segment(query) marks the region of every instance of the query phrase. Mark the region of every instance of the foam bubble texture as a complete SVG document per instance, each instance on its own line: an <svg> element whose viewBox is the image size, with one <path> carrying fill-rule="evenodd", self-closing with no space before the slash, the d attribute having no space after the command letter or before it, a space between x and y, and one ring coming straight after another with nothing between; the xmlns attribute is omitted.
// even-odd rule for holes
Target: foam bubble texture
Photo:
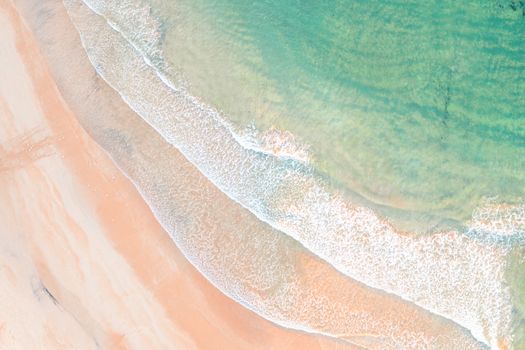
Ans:
<svg viewBox="0 0 525 350"><path fill-rule="evenodd" d="M496 198L488 198L482 206L476 209L473 213L472 218L468 225L470 232L474 235L498 241L508 242L525 245L525 204L517 205L512 205L498 202Z"/></svg>

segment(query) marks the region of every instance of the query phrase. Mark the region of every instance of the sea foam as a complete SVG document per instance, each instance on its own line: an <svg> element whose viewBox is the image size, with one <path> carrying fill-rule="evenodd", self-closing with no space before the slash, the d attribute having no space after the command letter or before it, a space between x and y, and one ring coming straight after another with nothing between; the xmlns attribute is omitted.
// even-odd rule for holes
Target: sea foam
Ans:
<svg viewBox="0 0 525 350"><path fill-rule="evenodd" d="M483 239L493 242L499 242L502 244L525 246L525 204L517 205L513 205L499 202L496 198L487 198L481 207L475 209L468 225L468 233L477 238Z"/></svg>
<svg viewBox="0 0 525 350"><path fill-rule="evenodd" d="M219 113L188 93L184 86L168 79L156 64L161 58L158 21L150 18L151 11L140 10L138 16L130 15L136 22L129 28L124 25L128 18L126 1L110 5L103 1L84 1L91 9L106 18L115 31L94 31L72 15L92 63L99 73L145 121L174 146L223 192L252 212L260 219L294 238L315 254L345 274L372 287L397 295L425 309L454 321L471 331L476 338L497 349L499 341L512 343L512 305L509 289L504 278L507 251L506 247L477 240L458 232L446 232L420 237L398 232L387 222L381 219L370 209L353 205L338 195L328 192L322 182L313 176L311 170L302 160L248 147L239 142L240 137ZM75 1L65 0L66 5L71 9Z"/></svg>

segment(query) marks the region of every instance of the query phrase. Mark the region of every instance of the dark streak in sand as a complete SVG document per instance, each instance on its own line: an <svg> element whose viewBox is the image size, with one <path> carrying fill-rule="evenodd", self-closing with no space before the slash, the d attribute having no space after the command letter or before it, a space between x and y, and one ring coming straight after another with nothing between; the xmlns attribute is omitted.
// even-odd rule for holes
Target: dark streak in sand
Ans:
<svg viewBox="0 0 525 350"><path fill-rule="evenodd" d="M43 285L42 286L42 291L52 300L55 305L59 305L59 303L58 301L50 291Z"/></svg>

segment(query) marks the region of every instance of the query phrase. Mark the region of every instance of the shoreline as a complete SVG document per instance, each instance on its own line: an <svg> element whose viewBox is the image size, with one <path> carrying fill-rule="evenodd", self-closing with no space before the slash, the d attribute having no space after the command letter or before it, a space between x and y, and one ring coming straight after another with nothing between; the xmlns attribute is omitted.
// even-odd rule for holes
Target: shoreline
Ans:
<svg viewBox="0 0 525 350"><path fill-rule="evenodd" d="M133 50L129 42L115 31L118 25L108 27L105 19L85 9L81 2L71 1L70 12L79 31L91 61L101 76L110 83L133 109L169 143L173 144L217 187L230 198L247 208L261 220L298 241L312 252L348 276L353 277L369 286L397 295L435 313L454 320L472 331L476 338L492 344L510 336L511 310L510 297L504 281L493 276L502 276L505 252L497 247L484 245L480 242L470 240L457 232L447 232L429 237L414 238L396 232L385 222L376 220L376 216L367 208L357 208L326 193L315 184L302 182L301 173L282 178L280 164L265 163L230 139L226 129L214 117L216 111L200 105L198 98L186 96L186 92L170 89L157 71L150 69L149 60ZM289 185L295 180L308 188L305 194L299 186L288 186L273 184L283 179ZM462 289L469 297L448 299L457 289ZM224 147L218 152L217 144L221 144L219 135L226 138ZM486 286L483 294L476 288L480 285ZM265 201L276 205L269 208L264 205ZM121 62L126 62L127 69L122 70ZM252 181L258 174L262 182ZM213 115L201 115L197 112L209 112ZM435 254L439 251L447 251L447 255ZM171 222L168 217L160 222ZM225 154L229 154L233 157L226 159ZM131 73L135 78L127 79ZM409 275L402 271L413 271Z"/></svg>
<svg viewBox="0 0 525 350"><path fill-rule="evenodd" d="M72 81L72 76L76 76L76 68L64 74L64 63L59 63L55 73L65 88L63 93L72 94L71 99L81 113L77 115L83 123L86 129L91 131L104 148L108 151L119 166L130 178L134 178L138 188L142 188L141 192L146 191L143 197L151 196L154 200L149 203L158 216L163 216L168 211L169 217L163 217L161 221L168 225L167 230L172 233L178 231L180 227L171 227L173 219L181 215L191 217L197 214L179 207L173 218L170 207L166 202L177 203L179 195L183 198L189 194L183 192L176 195L171 189L181 187L190 189L195 186L195 181L200 182L199 186L204 186L207 192L215 193L212 198L202 198L198 203L208 203L221 202L231 213L227 215L219 212L214 214L217 225L230 229L228 224L217 224L228 222L240 216L245 220L256 221L247 228L255 225L252 230L263 230L267 236L269 234L267 225L262 223L251 215L247 215L245 210L240 210L240 206L232 203L230 199L218 190L187 161L184 157L156 133L138 116L134 112L130 112L128 105L123 102L114 90L110 89L93 97L90 90L86 95L94 100L86 104L84 100L79 101L75 95L82 96L82 91L75 86L76 81ZM385 315L377 309L378 305L384 305L384 309L400 308L402 314L406 312L415 312L422 317L420 324L428 324L430 314L394 296L375 290L368 296L371 289L342 276L323 264L315 263L315 267L324 271L328 270L334 285L343 284L350 292L355 289L359 291L358 295L364 306L369 307L372 299L377 298L377 305L371 308L379 320L392 320L393 315ZM99 109L93 116L93 112L87 105L112 106L104 112L113 117L102 120L97 120ZM344 325L348 322L341 316L338 316L341 324L332 324L327 329L334 326L340 328L335 334L340 334L349 331ZM89 81L91 77L97 75L92 68L91 63L87 62L86 67L92 73L86 73L81 81ZM360 302L344 302L342 308L347 308L347 312L356 312L355 308ZM318 288L316 284L306 280L299 280L306 287L314 290ZM52 57L50 62L68 62L58 53L56 57ZM345 296L341 291L329 297L344 300ZM453 332L452 322L448 320L442 324ZM199 191L195 189L191 195L193 199L189 202L196 201ZM203 252L195 251L192 254L206 254L206 246ZM95 85L97 89L107 85L103 82L99 85ZM293 321L287 321L286 325L294 327ZM46 31L40 28L46 23L41 23L39 28L41 33ZM160 202L164 202L165 206L155 207ZM110 99L106 96L116 96L116 101ZM79 62L79 58L74 58L69 61ZM308 259L316 262L317 258L308 257ZM435 316L436 319L440 319L439 323L444 321L441 317ZM422 333L427 332L435 326L431 326ZM207 231L209 227L203 226L202 230ZM359 334L358 327L352 332ZM190 249L194 248L195 242L192 242ZM202 265L198 269L210 268ZM180 172L189 174L181 177ZM60 47L53 52L60 52ZM242 227L247 223L236 225ZM52 41L46 40L49 46ZM193 182L187 179L196 178ZM229 232L216 233L223 235ZM212 214L207 213L205 219ZM186 244L179 240L178 244ZM232 267L223 266L228 270ZM156 176L153 170L158 170ZM152 176L156 181L151 182ZM42 34L44 41L46 34ZM315 268L311 272L315 275ZM229 254L238 254L233 251ZM398 318L394 323L400 322ZM132 145L137 145L136 150ZM187 248L185 254L189 254ZM236 294L230 289L230 293ZM403 318L403 322L409 322ZM224 198L219 200L215 197ZM425 329L426 325L420 328ZM59 37L63 39L61 33ZM86 58L81 58L86 62ZM263 271L263 275L268 273ZM222 288L226 287L223 283Z"/></svg>
<svg viewBox="0 0 525 350"><path fill-rule="evenodd" d="M143 264L140 259L146 258L141 255L148 255L147 260L153 263L154 267L150 267L139 273L142 277L150 275L162 276L160 283L165 283L166 278L170 281L180 278L185 282L194 285L199 285L193 280L199 278L203 280L202 284L197 290L201 288L207 289L203 285L209 284L207 288L211 288L223 298L216 296L219 300L218 305L214 302L209 302L209 295L201 307L216 308L217 317L220 321L209 322L209 309L201 310L202 314L189 325L180 320L176 328L189 329L186 333L193 334L197 332L192 324L198 324L206 319L211 328L215 328L215 336L219 338L228 338L223 341L227 342L238 338L233 336L233 333L242 331L245 344L249 342L251 347L258 346L250 342L251 338L261 342L264 337L258 333L263 329L266 331L266 335L271 334L270 338L274 340L269 340L272 348L287 348L291 343L283 345L282 341L287 341L294 342L303 346L322 349L335 348L340 348L347 345L327 338L321 337L311 334L288 330L274 325L225 296L217 290L196 271L185 259L172 242L166 233L158 224L156 220L152 215L150 209L127 178L116 169L112 162L102 150L94 150L98 147L95 145L93 149L89 149L88 153L93 153L97 156L92 157L86 164L90 161L108 163L107 167L113 170L107 170L105 177L113 178L117 177L128 184L124 187L127 189L114 195L118 199L116 207L121 208L129 207L129 201L134 202L131 198L138 197L137 201L143 204L135 205L133 210L127 210L132 213L126 217L125 214L115 213L115 207L106 202L106 198L102 199L100 193L107 193L99 187L92 185L98 182L87 179L87 175L81 171L74 175L82 178L82 183L90 183L92 187L84 194L87 199L96 203L96 215L106 229L106 234L117 246L120 254L124 255L129 259L130 265L134 265L135 269ZM141 225L148 228L152 225L157 227L162 234L162 239L160 236L156 238L157 246L150 241L151 236L141 237L141 230L130 226L137 223L137 218L143 215L144 211L149 212L149 218L144 219L150 223ZM180 256L175 266L181 265L185 266L179 277L165 277L174 274L173 267L157 270L158 266L156 260L160 256L171 256L175 249ZM85 101L79 102L78 97L72 96L76 93L65 88L60 90L63 95L71 94L68 99L65 95L65 100L74 105L77 102L76 108L72 108L75 112L73 119L76 117L82 123L82 114L77 114L76 110L86 108L79 105ZM117 101L112 97L99 103L105 106L105 111L111 111L116 114L127 108L121 101ZM97 129L97 123L103 123L104 116L101 112L100 120L90 121L83 119L86 124L92 123L90 128L85 128L93 133L94 138L100 140L108 139L108 135L97 135L98 132L108 132L102 128ZM164 304L171 304L174 292L184 288L179 284L174 282L167 286L163 286L163 293ZM128 231L136 232L134 242L138 245L133 248L133 243L126 242L129 236L123 235L124 230L119 225L114 223L115 217L123 217L117 221L123 224L130 220ZM99 77L93 85L99 89L105 91L112 91L110 95L118 97ZM211 348L218 343L211 341L212 337L207 333L199 338L208 340L198 348ZM222 334L224 332L223 325L218 328L217 323L224 322L224 318L228 320L229 336ZM187 302L195 297L194 293L188 290L190 287L186 288L187 294L185 297ZM72 81L78 79L78 86L83 85L83 79L79 79L75 76L71 76L66 78ZM231 316L231 308L237 310L235 313L241 313L244 317ZM98 163L94 168L93 173L100 171L100 168L106 168ZM96 99L104 93L98 92L93 94L93 101L99 101ZM117 180L110 180L110 187L116 185ZM150 281L150 288L157 283L154 279ZM58 178L58 174L51 172L49 176ZM84 87L79 87L79 90L86 89L90 89L86 83ZM69 132L60 131L59 135L69 134ZM102 147L115 147L115 145L106 144ZM116 343L121 335L116 334L115 341ZM183 343L186 341L183 336L179 341ZM173 265L173 258L167 260ZM52 291L50 295L61 294ZM170 306L172 311L176 310L175 306ZM249 327L246 326L246 319L250 320L248 323ZM52 73L55 74L61 69L57 69ZM87 91L86 95L91 97L91 94ZM123 192L126 198L121 198ZM68 86L64 82L61 86ZM179 307L185 302L181 301ZM121 232L120 236L115 232ZM48 282L51 286L54 282ZM190 274L188 270L194 271ZM187 274L194 277L187 277ZM175 272L179 269L175 267ZM80 63L74 62L80 66ZM64 151L65 154L70 151ZM99 159L107 159L102 161ZM156 298L160 298L157 294ZM267 342L264 346L268 346Z"/></svg>

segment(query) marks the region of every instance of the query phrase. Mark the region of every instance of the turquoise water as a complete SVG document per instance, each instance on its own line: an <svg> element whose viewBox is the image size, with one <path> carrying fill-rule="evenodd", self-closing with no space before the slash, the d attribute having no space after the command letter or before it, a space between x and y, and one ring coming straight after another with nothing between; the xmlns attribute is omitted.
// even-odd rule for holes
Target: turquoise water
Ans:
<svg viewBox="0 0 525 350"><path fill-rule="evenodd" d="M473 209L481 205L486 197L496 197L499 202L519 203L525 192L525 19L523 3L508 1L311 1L179 0L174 2L150 1L164 22L163 48L166 59L187 82L192 93L219 109L241 128L252 124L262 131L274 127L292 132L303 143L308 145L316 172L340 191L363 197L392 219L407 218L418 221L425 230L446 222L466 223Z"/></svg>

